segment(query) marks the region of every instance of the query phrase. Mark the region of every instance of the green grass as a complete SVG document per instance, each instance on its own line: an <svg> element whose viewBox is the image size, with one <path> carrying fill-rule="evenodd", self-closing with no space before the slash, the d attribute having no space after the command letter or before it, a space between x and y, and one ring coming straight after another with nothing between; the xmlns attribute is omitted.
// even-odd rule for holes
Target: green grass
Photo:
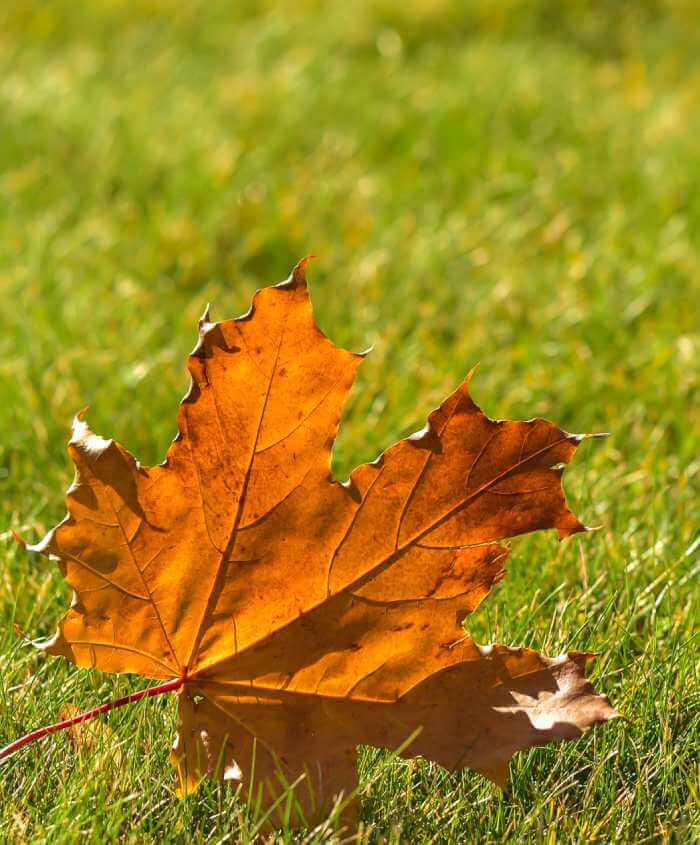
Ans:
<svg viewBox="0 0 700 845"><path fill-rule="evenodd" d="M700 319L700 6L692 0L623 3L545 0L373 2L179 2L168 0L31 2L12 0L0 9L0 744L54 720L63 704L85 708L144 685L138 678L102 676L38 654L17 635L50 635L70 596L52 564L22 551L10 540L11 527L33 540L63 515L62 493L72 477L64 447L72 414L88 403L94 430L119 439L145 463L160 460L174 431L176 403L187 387L184 358L194 342L196 318L208 300L217 319L241 313L255 287L282 279L299 256L317 253L310 275L319 322L337 343L356 349L375 344L349 401L334 459L337 476L415 428L477 360L474 397L492 417L546 415L572 431L612 431L611 439L587 443L566 476L567 494L580 515L603 530L559 545L549 534L516 540L508 577L467 625L480 639L534 645L548 654L571 648L600 651L591 675L627 717L570 744L521 753L512 764L512 791L503 796L475 774L448 775L434 766L367 749L362 756L364 842L689 842L700 837L699 790L698 597ZM158 699L112 713L91 754L77 753L63 733L44 740L0 766L0 842L224 843L250 840L250 823L229 789L210 784L185 802L174 798L167 755L174 728L173 701ZM281 832L280 841L326 841L333 824L304 838Z"/></svg>

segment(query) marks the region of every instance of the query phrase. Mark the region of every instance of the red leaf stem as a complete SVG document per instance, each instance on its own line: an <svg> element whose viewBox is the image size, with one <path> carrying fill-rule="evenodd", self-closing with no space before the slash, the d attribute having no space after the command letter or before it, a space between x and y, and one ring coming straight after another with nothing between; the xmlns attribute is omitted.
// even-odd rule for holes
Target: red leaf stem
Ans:
<svg viewBox="0 0 700 845"><path fill-rule="evenodd" d="M49 734L65 729L111 710L131 703L145 697L151 697L179 689L183 685L185 678L180 677L170 681L132 693L117 700L105 703L85 712L51 725L39 728L23 736L4 747L0 749L0 760L8 757L23 747Z"/></svg>

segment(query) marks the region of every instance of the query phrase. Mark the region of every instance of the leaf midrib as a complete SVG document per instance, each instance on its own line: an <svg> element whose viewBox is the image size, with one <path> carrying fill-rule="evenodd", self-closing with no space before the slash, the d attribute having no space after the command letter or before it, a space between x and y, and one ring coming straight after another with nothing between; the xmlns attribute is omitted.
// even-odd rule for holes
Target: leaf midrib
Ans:
<svg viewBox="0 0 700 845"><path fill-rule="evenodd" d="M220 557L203 612L198 623L189 653L184 666L187 673L195 659L204 633L206 619L213 609L218 597L218 587L234 549L243 513L249 487L253 466L257 452L257 447L272 387L277 370L285 329L286 321L282 321L282 326L266 391L258 419L258 423L232 526L226 545ZM204 502L202 497L203 517L205 521Z"/></svg>

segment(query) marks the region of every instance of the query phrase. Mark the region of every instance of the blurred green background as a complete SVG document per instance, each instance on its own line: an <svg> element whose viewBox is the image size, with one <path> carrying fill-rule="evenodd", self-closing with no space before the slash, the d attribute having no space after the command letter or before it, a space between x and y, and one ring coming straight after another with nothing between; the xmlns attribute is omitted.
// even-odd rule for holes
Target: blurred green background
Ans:
<svg viewBox="0 0 700 845"><path fill-rule="evenodd" d="M215 320L243 312L255 287L281 280L300 257L313 251L310 281L320 325L336 342L357 350L373 344L347 408L334 459L337 477L414 428L478 360L474 398L494 417L546 415L573 431L612 431L610 440L588 443L567 474L567 493L580 515L603 530L562 545L542 536L516 541L508 577L467 625L478 638L532 644L551 654L568 647L601 651L592 675L629 719L570 745L521 754L512 766L513 791L503 797L473 774L451 777L422 762L398 762L369 749L363 757L365 841L690 841L699 834L697 602L700 444L700 5L694 0L581 0L281 2L10 0L0 13L0 744L54 718L63 704L87 707L142 685L138 679L97 676L36 655L16 634L51 634L69 596L51 564L21 552L10 539L11 527L33 540L63 514L62 492L72 477L65 450L71 416L86 404L94 430L120 440L145 463L160 461L175 430L175 406L188 385L183 360L195 341L196 319L209 300ZM112 714L103 754L77 754L65 736L53 737L0 767L0 842L248 842L255 833L228 791L213 785L183 803L172 797L166 756L173 725L172 702L154 701ZM332 826L304 841L333 837Z"/></svg>

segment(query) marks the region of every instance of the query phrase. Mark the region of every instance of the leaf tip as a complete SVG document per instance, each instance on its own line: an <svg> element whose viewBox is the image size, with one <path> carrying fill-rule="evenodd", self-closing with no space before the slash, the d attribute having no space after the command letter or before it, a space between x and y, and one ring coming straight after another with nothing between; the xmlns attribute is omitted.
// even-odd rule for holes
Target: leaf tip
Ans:
<svg viewBox="0 0 700 845"><path fill-rule="evenodd" d="M85 420L85 416L90 406L85 406L74 415L71 426L71 438L68 445L78 443L91 433L88 425Z"/></svg>
<svg viewBox="0 0 700 845"><path fill-rule="evenodd" d="M600 530L604 527L603 524L596 524L598 525L591 526L583 525L583 533L591 533L596 532Z"/></svg>
<svg viewBox="0 0 700 845"><path fill-rule="evenodd" d="M584 441L592 439L603 439L611 436L611 432L595 432L593 433L579 433L575 434L571 433L567 433L567 438L579 444Z"/></svg>
<svg viewBox="0 0 700 845"><path fill-rule="evenodd" d="M603 525L588 526L582 522L570 511L568 511L562 523L555 526L559 541L562 542L577 534L584 533L593 533L603 528Z"/></svg>
<svg viewBox="0 0 700 845"><path fill-rule="evenodd" d="M308 254L301 259L293 268L289 277L275 287L290 290L301 288L307 286L306 272L306 268L310 261L316 258L316 254Z"/></svg>
<svg viewBox="0 0 700 845"><path fill-rule="evenodd" d="M478 771L484 776L498 787L501 791L507 795L509 794L508 782L509 778L509 760L497 760L485 765L479 766Z"/></svg>
<svg viewBox="0 0 700 845"><path fill-rule="evenodd" d="M207 302L205 306L204 310L199 320L199 326L201 332L202 328L210 324L211 324L211 308L210 303Z"/></svg>

